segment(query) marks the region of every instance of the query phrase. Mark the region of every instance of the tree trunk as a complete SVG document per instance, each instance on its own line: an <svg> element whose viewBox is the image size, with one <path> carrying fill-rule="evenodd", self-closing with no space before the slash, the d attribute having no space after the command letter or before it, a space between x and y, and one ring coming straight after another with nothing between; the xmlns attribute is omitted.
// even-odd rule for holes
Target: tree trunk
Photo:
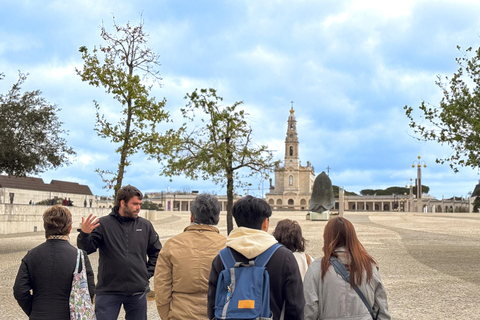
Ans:
<svg viewBox="0 0 480 320"><path fill-rule="evenodd" d="M227 171L227 234L229 234L233 229L233 218L232 214L233 202L233 196L234 198L233 191L233 172Z"/></svg>
<svg viewBox="0 0 480 320"><path fill-rule="evenodd" d="M114 198L116 201L117 194L122 186L123 178L124 175L128 152L130 148L130 129L132 118L132 112L133 114L132 106L133 102L129 90L127 94L128 95L127 99L127 120L126 120L123 144L121 151L121 156L118 169L116 184L114 187ZM133 74L133 67L129 64L129 72L130 78Z"/></svg>

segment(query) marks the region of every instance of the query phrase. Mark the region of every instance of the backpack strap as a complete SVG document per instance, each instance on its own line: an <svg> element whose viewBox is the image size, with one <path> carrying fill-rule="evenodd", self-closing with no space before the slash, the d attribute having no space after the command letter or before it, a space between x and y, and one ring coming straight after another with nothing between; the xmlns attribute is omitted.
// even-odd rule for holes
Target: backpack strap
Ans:
<svg viewBox="0 0 480 320"><path fill-rule="evenodd" d="M235 266L236 262L236 261L234 258L230 248L228 247L225 248L219 251L219 255L223 263L225 269L227 270Z"/></svg>
<svg viewBox="0 0 480 320"><path fill-rule="evenodd" d="M241 263L237 263L229 247L227 247L219 251L219 255L221 259L225 269L229 269L238 266L253 266L252 261L248 264ZM255 260L254 265L264 267L268 262L271 257L276 250L283 245L276 243L269 248L258 256Z"/></svg>
<svg viewBox="0 0 480 320"><path fill-rule="evenodd" d="M343 279L348 283L350 283L350 274L349 272L344 265L344 264L339 261L336 257L332 256L330 256L330 260L329 258L330 263L334 268L337 273L342 276ZM367 308L373 320L377 319L374 317L372 309L364 295L356 285L352 285L353 288L359 296ZM377 313L377 318L378 316L378 311Z"/></svg>
<svg viewBox="0 0 480 320"><path fill-rule="evenodd" d="M257 257L255 260L255 266L264 267L268 262L277 249L281 247L282 245L278 243L276 243L269 248L258 256Z"/></svg>

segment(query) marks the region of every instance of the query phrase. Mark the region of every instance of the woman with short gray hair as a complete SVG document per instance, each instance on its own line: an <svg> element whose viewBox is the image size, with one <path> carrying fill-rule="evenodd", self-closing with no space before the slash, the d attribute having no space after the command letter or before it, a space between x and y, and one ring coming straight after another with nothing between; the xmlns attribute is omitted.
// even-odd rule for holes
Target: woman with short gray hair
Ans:
<svg viewBox="0 0 480 320"><path fill-rule="evenodd" d="M179 319L207 319L207 296L209 275L213 258L226 246L226 237L220 234L217 228L221 207L215 196L210 194L199 194L191 205L190 225L185 228L183 233L175 236L166 241L158 257L154 278L156 303L158 312L161 318L170 320Z"/></svg>

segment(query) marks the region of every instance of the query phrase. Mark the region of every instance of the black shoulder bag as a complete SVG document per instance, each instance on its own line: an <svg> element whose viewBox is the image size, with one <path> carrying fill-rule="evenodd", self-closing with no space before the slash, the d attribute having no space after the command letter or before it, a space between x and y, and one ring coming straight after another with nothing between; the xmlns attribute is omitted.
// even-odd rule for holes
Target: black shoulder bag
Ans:
<svg viewBox="0 0 480 320"><path fill-rule="evenodd" d="M344 264L339 261L336 257L332 256L331 256L329 260L331 265L332 265L337 273L342 276L343 279L348 283L350 283L350 276L349 272L344 265ZM367 308L373 320L377 320L378 316L380 310L378 310L376 316L374 316L373 311L371 307L363 294L357 286L353 285L353 288L359 296Z"/></svg>

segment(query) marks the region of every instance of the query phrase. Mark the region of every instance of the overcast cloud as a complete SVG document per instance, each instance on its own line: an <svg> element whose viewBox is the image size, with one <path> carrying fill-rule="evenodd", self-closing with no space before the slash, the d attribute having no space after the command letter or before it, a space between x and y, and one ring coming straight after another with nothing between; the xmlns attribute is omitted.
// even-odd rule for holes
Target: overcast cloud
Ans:
<svg viewBox="0 0 480 320"><path fill-rule="evenodd" d="M430 187L430 194L436 197L466 196L479 181L478 171L466 168L455 174L447 165L436 164L435 159L449 156L452 151L433 142L419 142L414 139L403 109L405 105L417 107L423 100L435 105L441 100L441 93L435 84L437 74L449 76L458 69L454 58L461 55L456 46L477 48L480 44L480 2L472 1L161 1L50 1L4 0L0 6L0 70L6 77L0 84L0 92L5 93L17 79L18 70L30 73L23 89L42 91L45 98L62 109L58 116L70 134L65 138L78 154L70 166L40 174L47 184L53 179L86 183L95 195L111 195L111 191L104 190L95 169L115 170L119 159L114 145L96 136L94 100L98 100L107 118L116 119L121 107L100 88L94 88L81 81L74 69L83 67L79 47L84 45L91 49L102 44L99 31L102 23L111 30L113 13L118 24L138 24L142 12L145 30L150 34L149 45L161 58L162 87L153 89L156 100L167 99L166 107L176 124L183 122L178 111L186 102L183 97L197 88L216 88L226 105L242 100L254 132L255 143L268 145L277 159L283 160L287 120L292 100L296 115L302 165L310 160L317 175L329 167L332 183L353 192L404 185L417 175L412 165L420 154L428 167L422 171L422 183ZM224 194L224 189L207 181L192 181L183 177L169 179L159 175L160 165L141 154L136 154L123 182L135 185L145 192L188 189ZM268 182L252 179L253 194L259 196L268 189Z"/></svg>

